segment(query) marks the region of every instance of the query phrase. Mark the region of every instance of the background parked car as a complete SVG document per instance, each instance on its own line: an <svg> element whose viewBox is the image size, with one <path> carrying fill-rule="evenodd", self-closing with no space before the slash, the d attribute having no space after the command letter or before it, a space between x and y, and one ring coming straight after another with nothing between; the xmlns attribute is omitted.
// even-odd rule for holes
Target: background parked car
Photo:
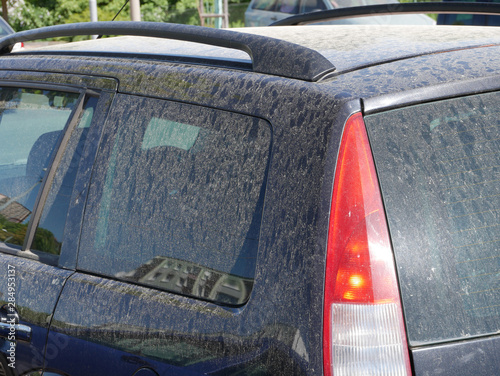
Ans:
<svg viewBox="0 0 500 376"><path fill-rule="evenodd" d="M6 36L7 35L12 34L15 32L9 24L1 16L0 18L0 37ZM16 43L13 48L13 51L19 50L23 47L23 43Z"/></svg>
<svg viewBox="0 0 500 376"><path fill-rule="evenodd" d="M382 4L389 3L398 4L398 0L294 0L252 0L245 13L245 26L264 26L269 25L276 21L286 18L292 15L325 10L357 6ZM435 20L425 15L417 14L405 15L377 16L339 20L325 22L325 24L367 24L398 25L430 25L435 24Z"/></svg>
<svg viewBox="0 0 500 376"><path fill-rule="evenodd" d="M463 25L486 26L500 26L500 16L479 14L439 14L437 18L437 24L442 25ZM500 3L500 0L482 0L478 1L474 0L457 0L461 2L478 3ZM458 1L456 0L443 0L444 2L453 1Z"/></svg>

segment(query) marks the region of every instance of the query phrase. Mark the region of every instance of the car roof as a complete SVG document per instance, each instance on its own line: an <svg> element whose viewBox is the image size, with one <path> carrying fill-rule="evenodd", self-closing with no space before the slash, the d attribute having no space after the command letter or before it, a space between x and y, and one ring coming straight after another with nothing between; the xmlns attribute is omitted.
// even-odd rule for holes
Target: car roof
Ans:
<svg viewBox="0 0 500 376"><path fill-rule="evenodd" d="M475 28L451 26L427 26L353 25L320 25L316 26L294 26L284 27L256 28L249 32L261 35L271 36L305 46L318 51L335 65L337 73L348 71L391 61L417 56L458 49L472 48L500 43L500 30L493 28L479 27Z"/></svg>
<svg viewBox="0 0 500 376"><path fill-rule="evenodd" d="M320 26L294 26L229 29L235 32L252 34L280 39L315 50L328 59L336 68L335 74L346 72L387 62L440 52L496 45L500 45L500 29L484 27L430 26L334 25L322 25ZM103 53L112 54L133 54L137 57L142 56L185 56L197 58L207 58L252 63L249 55L242 51L183 41L146 37L126 36L56 45L38 49L44 51L95 54Z"/></svg>

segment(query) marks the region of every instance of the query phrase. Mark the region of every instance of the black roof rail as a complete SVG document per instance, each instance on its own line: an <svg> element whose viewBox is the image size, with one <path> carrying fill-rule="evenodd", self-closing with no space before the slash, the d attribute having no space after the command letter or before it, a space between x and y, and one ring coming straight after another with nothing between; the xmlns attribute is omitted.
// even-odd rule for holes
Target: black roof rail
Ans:
<svg viewBox="0 0 500 376"><path fill-rule="evenodd" d="M0 39L0 54L9 53L15 43L55 37L104 34L113 35L144 36L193 42L232 49L242 50L250 55L254 72L280 76L309 81L317 81L335 70L334 65L317 51L292 43L273 38L226 30L195 26L165 23L149 22L113 21L115 22L96 22L67 24L45 27L11 34Z"/></svg>
<svg viewBox="0 0 500 376"><path fill-rule="evenodd" d="M480 14L491 15L500 14L500 3L488 3L446 2L424 2L422 3L395 3L365 6L350 7L300 14L277 21L269 26L284 26L305 24L350 18L401 14L424 13L459 14Z"/></svg>

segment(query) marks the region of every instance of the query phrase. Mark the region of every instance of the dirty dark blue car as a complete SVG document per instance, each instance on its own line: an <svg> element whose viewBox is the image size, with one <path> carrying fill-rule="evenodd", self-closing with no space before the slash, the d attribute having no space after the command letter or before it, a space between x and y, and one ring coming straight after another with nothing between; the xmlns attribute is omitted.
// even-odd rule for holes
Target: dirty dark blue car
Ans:
<svg viewBox="0 0 500 376"><path fill-rule="evenodd" d="M291 26L230 30L152 23L103 22L56 26L13 34L0 40L0 375L118 375L122 376L183 375L415 375L500 375L500 105L500 33L496 28L429 26L420 27L359 25ZM124 35L10 53L11 45L28 40L82 34Z"/></svg>

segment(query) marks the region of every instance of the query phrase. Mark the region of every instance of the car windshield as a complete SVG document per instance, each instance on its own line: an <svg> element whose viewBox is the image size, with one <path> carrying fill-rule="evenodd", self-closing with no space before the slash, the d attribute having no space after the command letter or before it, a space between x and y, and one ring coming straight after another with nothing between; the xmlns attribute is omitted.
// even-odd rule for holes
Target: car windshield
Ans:
<svg viewBox="0 0 500 376"><path fill-rule="evenodd" d="M439 14L437 20L437 24L442 25L459 25L490 26L500 26L500 16L489 15L483 14ZM474 2L483 2L500 3L500 0L465 0L459 0L459 1L476 3ZM445 1L452 1L450 0L442 0Z"/></svg>
<svg viewBox="0 0 500 376"><path fill-rule="evenodd" d="M0 17L0 36L5 36L14 33L14 31L10 26L4 19Z"/></svg>

